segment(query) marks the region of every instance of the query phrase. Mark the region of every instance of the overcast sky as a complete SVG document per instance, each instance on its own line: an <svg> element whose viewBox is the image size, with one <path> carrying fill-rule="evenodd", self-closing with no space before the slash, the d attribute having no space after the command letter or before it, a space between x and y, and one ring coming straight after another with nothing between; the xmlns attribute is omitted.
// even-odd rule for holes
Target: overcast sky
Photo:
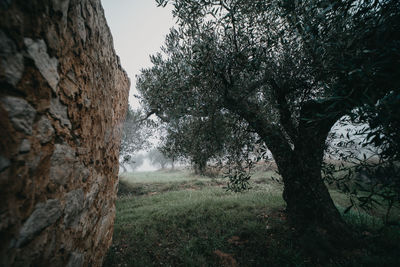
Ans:
<svg viewBox="0 0 400 267"><path fill-rule="evenodd" d="M165 37L169 30L173 25L173 20L170 6L165 8L157 7L155 0L102 0L102 3L107 21L112 33L116 51L121 60L122 67L126 70L131 81L131 86L129 102L134 108L138 107L138 103L133 96L136 93L135 88L135 75L139 73L140 69L150 66L149 54L154 54L159 51L164 42Z"/></svg>

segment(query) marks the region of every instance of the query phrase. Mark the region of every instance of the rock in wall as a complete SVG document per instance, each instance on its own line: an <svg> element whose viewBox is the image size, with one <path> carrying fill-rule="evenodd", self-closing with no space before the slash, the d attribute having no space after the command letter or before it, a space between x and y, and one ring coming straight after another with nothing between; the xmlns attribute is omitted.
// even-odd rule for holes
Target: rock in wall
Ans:
<svg viewBox="0 0 400 267"><path fill-rule="evenodd" d="M106 22L100 0L0 0L0 208L0 266L99 266L111 242L115 210L120 134L120 128L128 103L129 81L114 51L112 37Z"/></svg>

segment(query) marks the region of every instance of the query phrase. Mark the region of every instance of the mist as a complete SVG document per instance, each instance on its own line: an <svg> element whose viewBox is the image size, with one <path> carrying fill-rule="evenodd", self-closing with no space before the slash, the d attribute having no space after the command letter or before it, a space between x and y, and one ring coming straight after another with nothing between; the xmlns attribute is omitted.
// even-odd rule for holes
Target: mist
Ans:
<svg viewBox="0 0 400 267"><path fill-rule="evenodd" d="M159 169L159 167L155 165L151 164L151 163L148 157L146 157L141 165L137 168L131 171L134 172L145 172L155 171Z"/></svg>

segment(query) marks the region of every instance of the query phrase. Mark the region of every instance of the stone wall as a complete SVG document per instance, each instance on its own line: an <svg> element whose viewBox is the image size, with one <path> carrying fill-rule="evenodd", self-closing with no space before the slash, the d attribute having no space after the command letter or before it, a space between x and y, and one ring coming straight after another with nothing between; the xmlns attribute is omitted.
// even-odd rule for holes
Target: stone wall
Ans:
<svg viewBox="0 0 400 267"><path fill-rule="evenodd" d="M113 40L106 22L100 0L0 0L0 197L0 266L99 266L111 242L115 212L120 127L128 102L129 81L113 48Z"/></svg>

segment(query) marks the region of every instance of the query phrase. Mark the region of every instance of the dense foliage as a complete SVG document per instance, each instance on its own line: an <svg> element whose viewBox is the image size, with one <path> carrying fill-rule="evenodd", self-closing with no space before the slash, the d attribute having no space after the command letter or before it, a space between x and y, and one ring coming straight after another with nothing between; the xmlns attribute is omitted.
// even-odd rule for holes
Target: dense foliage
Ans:
<svg viewBox="0 0 400 267"><path fill-rule="evenodd" d="M400 3L394 0L378 1L343 0L339 1L320 0L308 1L275 0L267 1L218 0L177 0L173 1L157 0L160 6L172 2L179 27L170 31L161 53L151 57L153 67L143 70L137 81L137 85L147 109L166 122L206 120L216 115L225 117L236 116L251 128L270 150L282 176L285 187L283 195L286 202L289 216L301 228L317 225L342 236L345 232L342 221L321 178L321 169L327 136L332 126L342 117L378 103L393 92L398 92L400 83L400 47ZM372 114L364 113L367 117L373 119Z"/></svg>

